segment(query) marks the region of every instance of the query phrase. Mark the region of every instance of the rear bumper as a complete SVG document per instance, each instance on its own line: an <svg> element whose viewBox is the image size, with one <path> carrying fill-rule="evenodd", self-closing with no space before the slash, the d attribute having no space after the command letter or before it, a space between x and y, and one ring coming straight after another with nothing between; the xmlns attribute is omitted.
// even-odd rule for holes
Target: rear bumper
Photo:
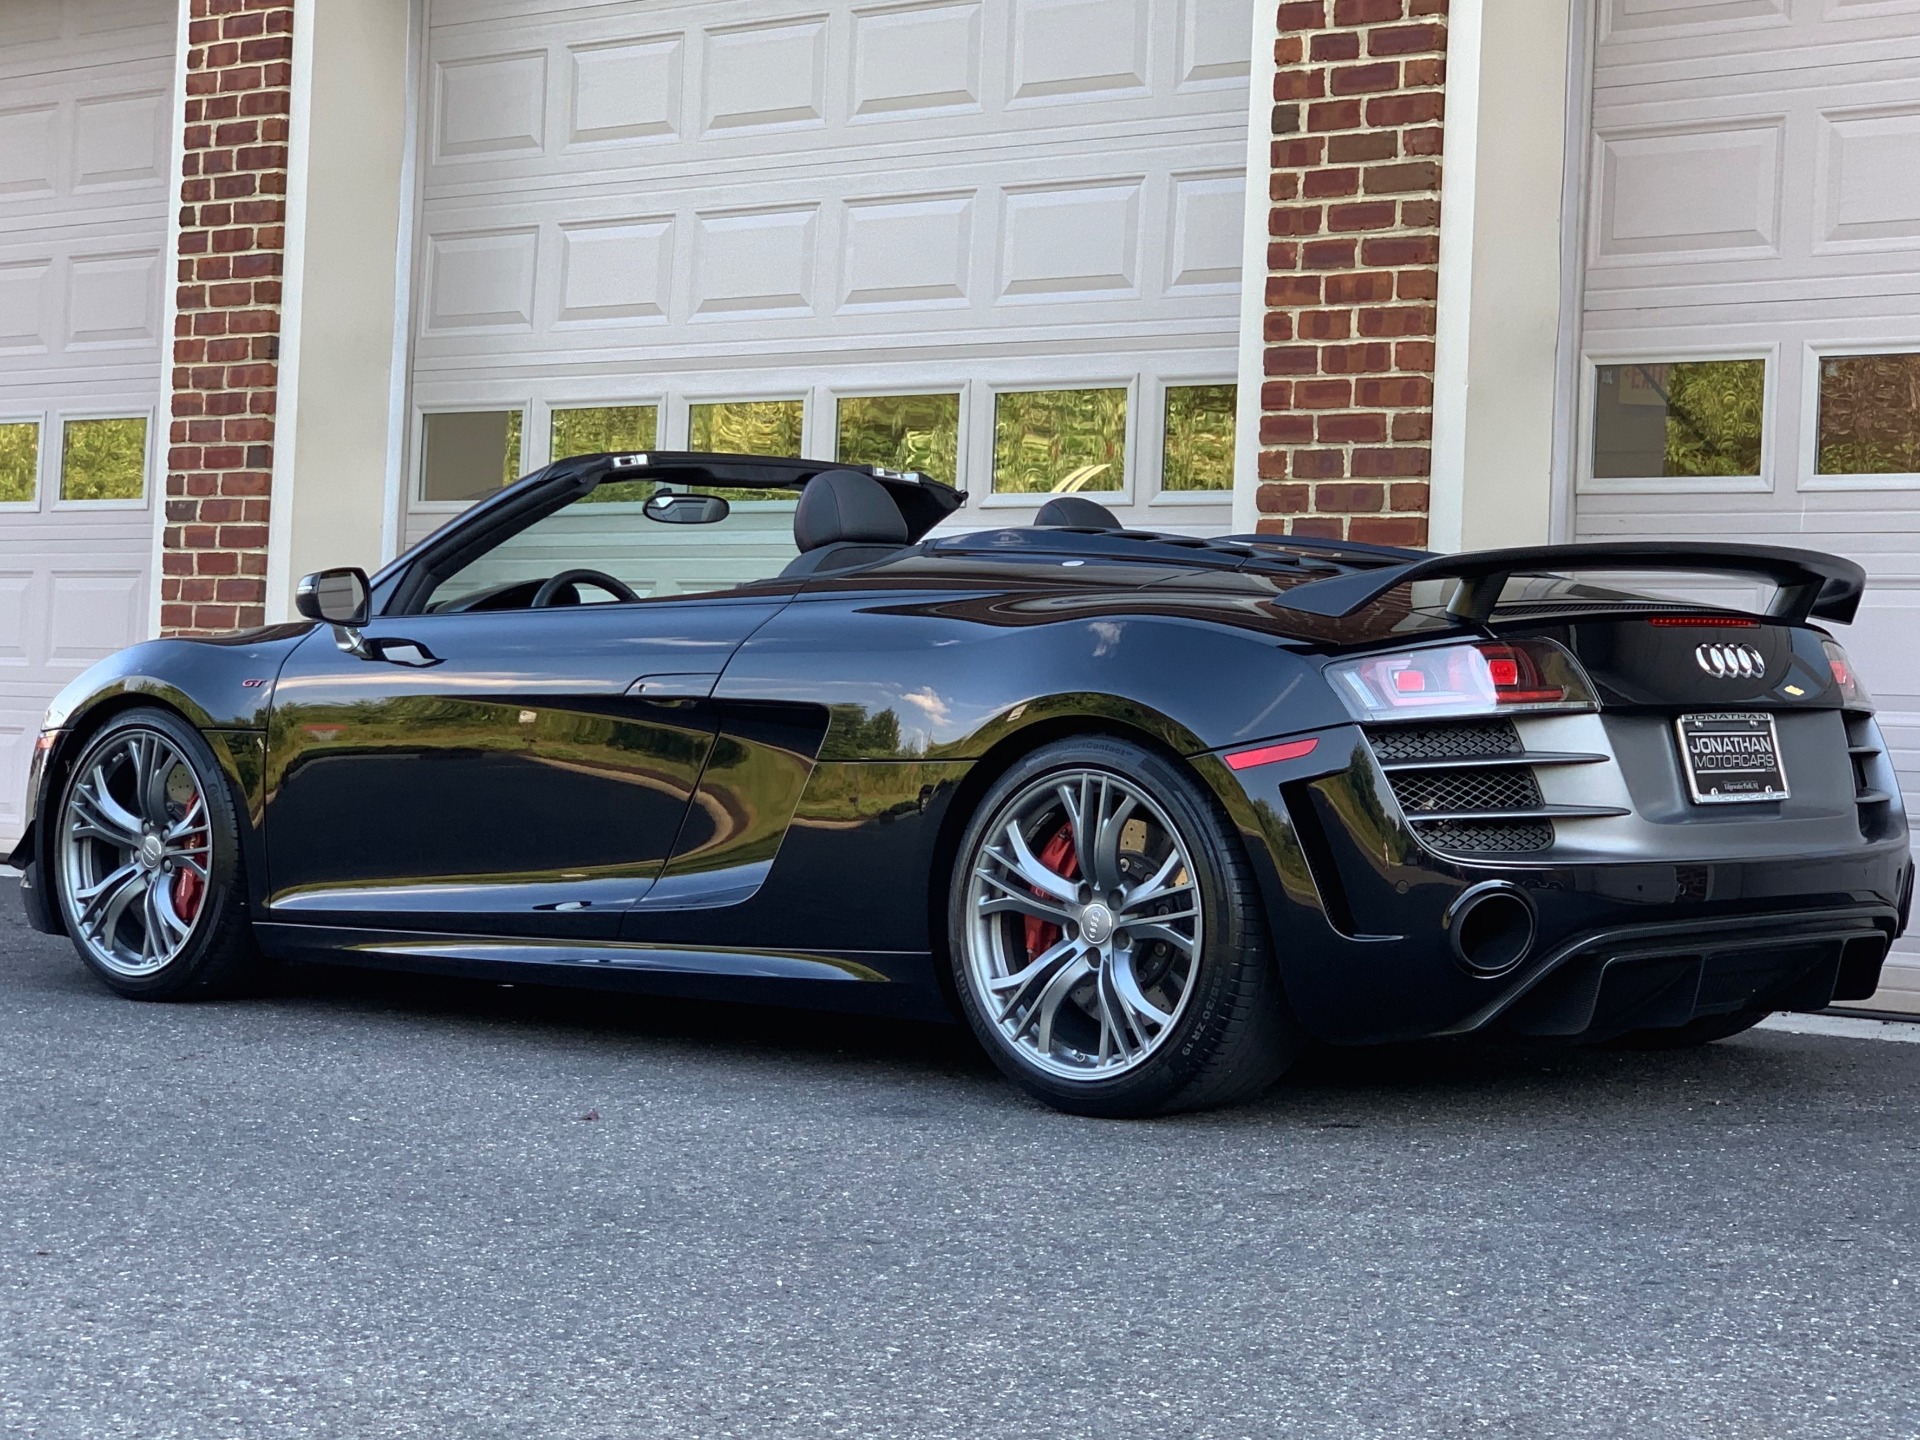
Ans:
<svg viewBox="0 0 1920 1440"><path fill-rule="evenodd" d="M1661 1028L1739 1009L1811 1010L1873 993L1887 949L1905 926L1913 875L1903 822L1897 833L1825 853L1706 859L1664 855L1602 860L1469 863L1436 855L1413 838L1393 802L1374 789L1356 731L1325 731L1311 758L1239 772L1201 764L1239 823L1266 889L1277 960L1289 999L1308 1032L1329 1043L1360 1044L1487 1031L1596 1041L1630 1029ZM1519 958L1486 974L1463 962L1456 944L1461 897L1490 884L1523 902L1532 920L1531 940Z"/></svg>

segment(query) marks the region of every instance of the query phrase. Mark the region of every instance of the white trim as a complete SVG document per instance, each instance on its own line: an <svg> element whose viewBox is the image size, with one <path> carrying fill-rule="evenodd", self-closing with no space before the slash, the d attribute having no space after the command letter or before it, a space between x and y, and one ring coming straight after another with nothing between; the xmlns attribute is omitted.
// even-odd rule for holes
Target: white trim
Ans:
<svg viewBox="0 0 1920 1440"><path fill-rule="evenodd" d="M414 281L422 187L419 153L422 144L420 118L426 60L426 0L407 0L409 13L405 108L395 265L394 323L391 349L385 490L381 524L380 555L383 564L399 554L409 500L408 467L412 445L412 358Z"/></svg>
<svg viewBox="0 0 1920 1440"><path fill-rule="evenodd" d="M1562 207L1562 297L1557 339L1553 450L1549 510L1549 539L1559 544L1572 541L1575 531L1575 487L1579 453L1583 374L1586 236L1596 40L1600 20L1597 0L1571 0L1573 13L1569 27L1567 104Z"/></svg>
<svg viewBox="0 0 1920 1440"><path fill-rule="evenodd" d="M1581 356L1581 393L1574 474L1576 495L1609 494L1668 494L1769 493L1775 489L1777 472L1775 432L1782 347L1777 343L1757 346L1700 346L1638 347L1587 352ZM1597 478L1591 473L1596 421L1597 369L1604 365L1684 363L1715 360L1759 360L1764 363L1760 474L1740 476L1648 477Z"/></svg>
<svg viewBox="0 0 1920 1440"><path fill-rule="evenodd" d="M315 6L301 5L294 8L289 90L290 94L287 183L282 256L283 291L280 312L273 457L269 496L267 563L265 581L265 620L272 625L292 618L291 550L294 518L301 351L312 114Z"/></svg>
<svg viewBox="0 0 1920 1440"><path fill-rule="evenodd" d="M1437 291L1428 545L1437 551L1458 551L1464 543L1466 466L1477 206L1483 0L1454 0L1448 16L1446 100Z"/></svg>
<svg viewBox="0 0 1920 1440"><path fill-rule="evenodd" d="M1274 80L1278 72L1276 8L1269 0L1257 0L1253 6L1241 278L1233 488L1231 492L1231 530L1250 534L1257 528L1262 384L1264 380L1267 256L1269 242L1271 157Z"/></svg>
<svg viewBox="0 0 1920 1440"><path fill-rule="evenodd" d="M1817 470L1819 446L1821 361L1830 357L1842 358L1892 354L1920 354L1920 339L1897 342L1806 342L1802 347L1802 394L1800 460L1797 491L1808 492L1912 491L1920 488L1920 473L1823 474Z"/></svg>
<svg viewBox="0 0 1920 1440"><path fill-rule="evenodd" d="M167 445L170 449L174 358L174 331L177 326L182 197L184 170L188 62L192 0L178 0L171 119L167 236L164 254L160 337L159 407L168 417ZM160 465L157 472L158 503L154 505L148 574L148 638L158 636L161 632L164 537L167 521L167 474L171 466Z"/></svg>

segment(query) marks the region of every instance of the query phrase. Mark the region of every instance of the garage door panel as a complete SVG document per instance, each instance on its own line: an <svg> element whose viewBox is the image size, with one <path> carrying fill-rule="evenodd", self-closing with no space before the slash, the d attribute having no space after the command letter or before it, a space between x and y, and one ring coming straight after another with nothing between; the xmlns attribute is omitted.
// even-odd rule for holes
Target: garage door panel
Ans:
<svg viewBox="0 0 1920 1440"><path fill-rule="evenodd" d="M1856 622L1839 632L1871 688L1910 811L1920 796L1920 657L1911 640L1920 624L1920 490L1910 475L1819 475L1822 358L1920 345L1920 73L1920 4L1604 0L1606 22L1596 64L1583 347L1591 361L1661 363L1699 357L1765 356L1769 370L1758 474L1576 481L1575 538L1734 538L1836 551L1865 564L1870 586ZM1877 1003L1920 1009L1920 941L1901 942ZM1591 445L1599 381L1592 370L1583 404L1583 445ZM1687 418L1708 430L1731 423L1725 410ZM1900 405L1899 386L1886 386L1874 403Z"/></svg>
<svg viewBox="0 0 1920 1440"><path fill-rule="evenodd" d="M160 321L167 208L165 193L176 9L171 0L8 0L0 8L0 420L38 425L39 475L32 499L0 509L0 845L17 836L31 741L52 694L88 664L142 637L146 623L160 361ZM67 420L91 417L142 417L149 430L144 498L100 506L61 501L61 446Z"/></svg>

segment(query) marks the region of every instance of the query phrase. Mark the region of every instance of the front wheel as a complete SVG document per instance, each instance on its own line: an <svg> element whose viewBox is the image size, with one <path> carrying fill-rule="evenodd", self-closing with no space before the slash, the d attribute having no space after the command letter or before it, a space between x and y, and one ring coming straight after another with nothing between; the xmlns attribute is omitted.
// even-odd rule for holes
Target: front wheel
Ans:
<svg viewBox="0 0 1920 1440"><path fill-rule="evenodd" d="M137 709L113 718L88 743L66 779L54 819L53 880L66 929L86 966L111 989L130 998L175 999L225 992L238 987L260 967L245 904L244 867L236 809L226 780L203 737L167 710Z"/></svg>
<svg viewBox="0 0 1920 1440"><path fill-rule="evenodd" d="M1002 1070L1036 1097L1069 1112L1121 1118L1208 1107L1250 1098L1275 1080L1301 1048L1300 1034L1280 992L1257 888L1233 830L1213 799L1179 763L1124 740L1090 737L1046 746L1016 764L983 798L962 840L950 895L950 949L958 995L970 1026Z"/></svg>

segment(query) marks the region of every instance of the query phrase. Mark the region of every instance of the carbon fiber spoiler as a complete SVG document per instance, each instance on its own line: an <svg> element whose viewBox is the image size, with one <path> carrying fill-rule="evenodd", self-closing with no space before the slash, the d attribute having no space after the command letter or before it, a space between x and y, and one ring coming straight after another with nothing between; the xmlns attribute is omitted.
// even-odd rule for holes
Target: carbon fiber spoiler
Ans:
<svg viewBox="0 0 1920 1440"><path fill-rule="evenodd" d="M1845 624L1854 620L1865 585L1865 571L1856 563L1830 554L1780 547L1704 542L1646 541L1523 547L1435 556L1349 572L1296 587L1275 603L1291 610L1333 618L1349 616L1397 588L1414 581L1453 579L1461 582L1447 608L1450 614L1465 623L1484 624L1491 618L1507 580L1516 575L1549 575L1570 570L1654 570L1720 573L1762 577L1779 587L1768 614L1796 624L1813 617Z"/></svg>

